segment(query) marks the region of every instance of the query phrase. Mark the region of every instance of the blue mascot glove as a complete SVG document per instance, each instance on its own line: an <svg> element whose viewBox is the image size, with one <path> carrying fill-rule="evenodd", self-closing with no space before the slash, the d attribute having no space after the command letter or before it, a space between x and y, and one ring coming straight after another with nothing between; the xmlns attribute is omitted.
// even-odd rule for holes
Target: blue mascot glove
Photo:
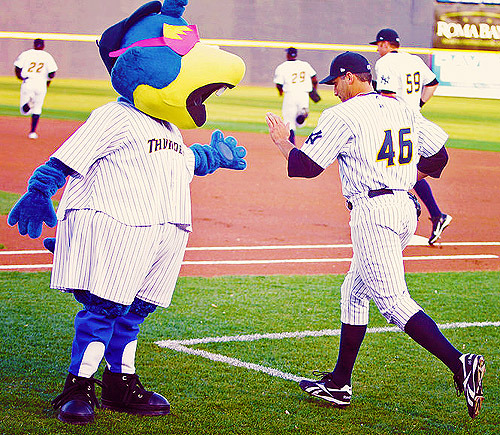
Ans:
<svg viewBox="0 0 500 435"><path fill-rule="evenodd" d="M239 170L245 169L247 165L244 159L246 155L246 148L237 145L236 139L230 136L224 138L223 133L217 130L212 133L210 145L195 144L190 147L195 155L195 175L203 176L212 173L219 168L225 168Z"/></svg>
<svg viewBox="0 0 500 435"><path fill-rule="evenodd" d="M43 240L43 244L46 249L52 253L54 253L55 249L56 238L46 238Z"/></svg>
<svg viewBox="0 0 500 435"><path fill-rule="evenodd" d="M220 130L215 130L212 134L210 145L216 150L220 161L220 167L237 170L241 170L245 169L247 165L244 159L246 155L246 149L241 146L237 146L236 138L229 136L225 138Z"/></svg>
<svg viewBox="0 0 500 435"><path fill-rule="evenodd" d="M73 171L57 159L51 158L47 163L39 167L35 170L28 183L28 191L19 200L14 206L8 216L8 224L12 226L17 224L19 232L22 236L28 234L30 238L36 239L41 235L43 222L45 222L49 227L53 227L57 224L57 220L51 198L56 193L59 188L63 187L66 181L66 177Z"/></svg>

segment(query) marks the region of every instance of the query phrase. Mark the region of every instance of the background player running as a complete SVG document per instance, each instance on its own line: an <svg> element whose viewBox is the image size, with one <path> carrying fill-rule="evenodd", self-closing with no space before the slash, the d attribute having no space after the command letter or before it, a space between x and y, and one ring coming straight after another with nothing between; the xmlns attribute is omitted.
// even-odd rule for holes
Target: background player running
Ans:
<svg viewBox="0 0 500 435"><path fill-rule="evenodd" d="M317 83L316 72L308 62L297 59L297 48L291 47L286 50L286 61L282 63L275 69L274 80L280 96L284 95L282 109L282 115L284 119L290 126L289 138L292 143L295 143L295 130L303 125L309 113L309 93L314 90L316 91Z"/></svg>
<svg viewBox="0 0 500 435"><path fill-rule="evenodd" d="M300 387L307 393L325 400L338 407L350 405L352 391L351 377L354 364L365 334L369 318L369 301L373 300L384 317L405 332L415 341L438 358L452 371L457 391L465 394L469 415L473 418L478 414L483 398L482 380L485 365L483 355L461 354L441 333L436 324L412 298L406 285L402 252L414 233L417 223L415 204L408 192L417 179L429 174L438 177L448 160L444 145L448 136L441 128L427 120L401 100L377 94L372 87L371 69L367 60L359 54L347 52L336 57L331 65L330 75L319 83L334 85L334 92L343 102L322 112L317 126L299 151L287 140L288 130L282 119L271 113L266 116L271 138L288 160L288 176L314 178L337 159L343 191L351 211L350 223L353 248L353 257L350 269L341 287L341 333L338 360L333 372L321 372L322 377L319 381L301 380Z"/></svg>
<svg viewBox="0 0 500 435"><path fill-rule="evenodd" d="M31 115L31 129L28 138L37 140L38 136L36 130L42 110L43 103L47 92L47 88L53 79L58 68L54 59L47 51L44 51L45 45L43 39L34 39L34 48L21 53L14 63L16 76L22 81L20 93L20 108L21 114L27 116Z"/></svg>
<svg viewBox="0 0 500 435"><path fill-rule="evenodd" d="M397 51L400 45L400 39L396 31L387 28L379 31L375 41L369 43L377 46L377 51L381 57L375 64L376 87L379 92L389 95L396 95L404 100L411 106L418 110L431 98L438 86L438 82L435 75L419 56ZM423 178L415 183L414 190L425 205L429 212L432 225L432 231L428 241L430 245L434 244L441 235L443 231L451 222L452 216L442 213L433 195L430 184Z"/></svg>

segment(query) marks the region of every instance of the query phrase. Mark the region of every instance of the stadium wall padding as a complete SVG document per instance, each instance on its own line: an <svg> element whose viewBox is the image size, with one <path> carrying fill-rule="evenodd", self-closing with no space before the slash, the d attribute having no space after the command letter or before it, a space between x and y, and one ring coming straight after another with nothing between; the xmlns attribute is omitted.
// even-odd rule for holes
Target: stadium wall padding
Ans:
<svg viewBox="0 0 500 435"><path fill-rule="evenodd" d="M191 0L186 10L185 17L188 22L198 25L201 38L302 42L359 45L367 45L381 28L390 27L398 31L404 47L430 47L432 41L434 0L357 0L350 2L333 0ZM0 19L0 30L18 32L37 32L99 35L108 27L126 17L146 1L137 0L27 0L21 4L15 1L3 1ZM71 42L46 40L46 49L54 56L59 67L57 77L72 78L107 79L107 73L98 55L96 44L91 42ZM252 85L272 85L274 68L286 58L283 48L256 48L222 47L239 55L246 61L247 71L243 84ZM32 48L33 39L0 39L0 75L14 75L13 62L21 51ZM308 61L316 70L319 76L327 75L331 59L340 52L299 49L299 58ZM375 52L363 53L372 63L379 57Z"/></svg>

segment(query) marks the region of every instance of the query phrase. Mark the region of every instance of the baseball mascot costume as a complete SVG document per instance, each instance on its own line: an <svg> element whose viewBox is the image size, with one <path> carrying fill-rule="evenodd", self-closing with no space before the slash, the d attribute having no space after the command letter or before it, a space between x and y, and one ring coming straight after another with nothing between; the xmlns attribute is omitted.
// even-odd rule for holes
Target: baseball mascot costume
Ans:
<svg viewBox="0 0 500 435"><path fill-rule="evenodd" d="M50 287L71 293L84 307L75 317L75 332L68 375L62 393L52 402L62 422L84 425L94 420L94 408L100 406L95 391L95 382L102 387L102 408L142 415L161 415L170 413L170 406L166 398L143 387L135 371L135 357L138 333L145 318L159 306L169 307L191 227L190 185L193 175L203 176L222 168L241 170L246 167L245 150L233 139L215 130L208 145L185 146L179 130L200 127L206 122L205 101L211 94L237 85L244 75L245 65L240 57L200 42L196 26L188 24L182 17L187 0L166 0L147 3L126 19L106 30L98 43L100 54L110 74L112 84L120 98L93 111L88 119L51 157L48 162L36 169L29 180L27 192L12 209L8 219L10 225L18 224L19 234L39 238L44 221L48 226L57 226L56 239L45 239L45 246L55 253ZM68 181L56 215L50 198ZM101 383L93 377L104 357L106 364Z"/></svg>

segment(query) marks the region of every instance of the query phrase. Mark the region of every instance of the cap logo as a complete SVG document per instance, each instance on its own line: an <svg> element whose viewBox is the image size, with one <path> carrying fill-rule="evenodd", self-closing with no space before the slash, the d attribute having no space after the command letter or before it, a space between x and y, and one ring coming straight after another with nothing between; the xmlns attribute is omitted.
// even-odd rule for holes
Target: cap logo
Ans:
<svg viewBox="0 0 500 435"><path fill-rule="evenodd" d="M344 72L347 70L344 68L340 68L340 72Z"/></svg>

